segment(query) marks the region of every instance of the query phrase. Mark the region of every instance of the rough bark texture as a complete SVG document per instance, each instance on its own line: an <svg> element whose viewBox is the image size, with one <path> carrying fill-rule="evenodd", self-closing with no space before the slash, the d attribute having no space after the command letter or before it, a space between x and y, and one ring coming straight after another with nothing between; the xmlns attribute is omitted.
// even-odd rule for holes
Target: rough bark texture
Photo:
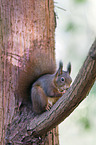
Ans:
<svg viewBox="0 0 96 145"><path fill-rule="evenodd" d="M17 137L19 138L15 138L15 134L14 133L18 134L20 130L20 126L25 127L28 120L27 117L31 118L31 117L34 118L34 113L32 117L31 105L26 106L22 108L21 112L18 111L17 105L17 100L15 100L15 92L17 84L18 68L25 65L25 63L29 57L29 55L31 56L33 50L37 51L38 49L38 53L42 51L49 55L47 55L49 59L49 65L51 58L55 69L55 59L54 38L55 25L54 20L54 8L53 1L51 0L26 0L21 1L17 0L4 0L0 1L0 57L0 69L1 67L0 74L0 142L2 145L5 144L5 139L7 144L10 142L15 145L16 144L51 144L49 145L59 144L57 133L58 132L57 128L52 130L50 134L50 131L41 141L41 138L34 138L34 136L32 141L30 134L28 137L28 140L26 139L22 141L22 137L25 138L21 135ZM10 132L11 126L8 132L6 132L6 127L7 129L10 123L15 124L15 129L17 128L13 134L15 139L10 140L11 135ZM20 59L23 58L21 63ZM12 122L12 120L16 121L13 123ZM21 116L23 117L21 120ZM23 67L21 68L24 69Z"/></svg>

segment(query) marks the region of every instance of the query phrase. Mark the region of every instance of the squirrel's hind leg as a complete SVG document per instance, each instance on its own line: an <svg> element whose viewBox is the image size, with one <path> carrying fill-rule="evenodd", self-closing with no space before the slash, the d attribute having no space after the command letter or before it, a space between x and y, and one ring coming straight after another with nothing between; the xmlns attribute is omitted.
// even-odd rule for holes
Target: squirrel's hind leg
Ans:
<svg viewBox="0 0 96 145"><path fill-rule="evenodd" d="M45 111L46 111L46 109L48 102L47 96L45 94L43 90L40 86L33 86L31 90L31 94L32 106L34 112L38 114L40 114Z"/></svg>

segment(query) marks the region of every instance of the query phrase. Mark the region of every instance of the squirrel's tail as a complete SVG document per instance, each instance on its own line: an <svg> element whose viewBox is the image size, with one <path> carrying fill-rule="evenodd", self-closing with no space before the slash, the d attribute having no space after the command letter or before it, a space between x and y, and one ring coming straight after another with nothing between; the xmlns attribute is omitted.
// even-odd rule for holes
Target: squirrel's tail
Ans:
<svg viewBox="0 0 96 145"><path fill-rule="evenodd" d="M40 51L36 50L38 51L31 51L33 52L29 54L29 58L26 59L26 61L22 67L19 67L18 74L19 72L18 76L17 85L17 89L18 99L19 97L21 101L22 100L26 102L27 99L28 101L30 94L30 90L33 83L41 76L47 74L52 74L54 73L56 69L56 65L54 55L53 54L50 55L46 51L42 50L43 51L38 50ZM52 57L51 55L52 55L53 55Z"/></svg>

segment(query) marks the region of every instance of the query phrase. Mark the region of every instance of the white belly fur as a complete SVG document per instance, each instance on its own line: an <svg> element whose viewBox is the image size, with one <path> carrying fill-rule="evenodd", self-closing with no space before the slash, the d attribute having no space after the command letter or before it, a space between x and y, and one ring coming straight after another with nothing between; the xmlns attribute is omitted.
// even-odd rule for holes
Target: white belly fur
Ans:
<svg viewBox="0 0 96 145"><path fill-rule="evenodd" d="M51 105L55 104L56 102L59 98L60 97L57 98L53 97L55 98L48 97L48 103Z"/></svg>

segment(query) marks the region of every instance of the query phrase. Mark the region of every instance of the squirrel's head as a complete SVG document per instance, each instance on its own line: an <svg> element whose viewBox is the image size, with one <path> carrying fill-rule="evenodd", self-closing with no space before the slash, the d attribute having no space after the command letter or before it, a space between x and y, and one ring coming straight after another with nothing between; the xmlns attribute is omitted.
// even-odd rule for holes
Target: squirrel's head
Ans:
<svg viewBox="0 0 96 145"><path fill-rule="evenodd" d="M71 76L70 78L71 68L71 63L69 62L67 66L67 71L64 71L63 68L63 64L60 60L59 67L59 69L57 71L55 75L55 83L57 87L60 92L64 92L69 88L72 81Z"/></svg>

